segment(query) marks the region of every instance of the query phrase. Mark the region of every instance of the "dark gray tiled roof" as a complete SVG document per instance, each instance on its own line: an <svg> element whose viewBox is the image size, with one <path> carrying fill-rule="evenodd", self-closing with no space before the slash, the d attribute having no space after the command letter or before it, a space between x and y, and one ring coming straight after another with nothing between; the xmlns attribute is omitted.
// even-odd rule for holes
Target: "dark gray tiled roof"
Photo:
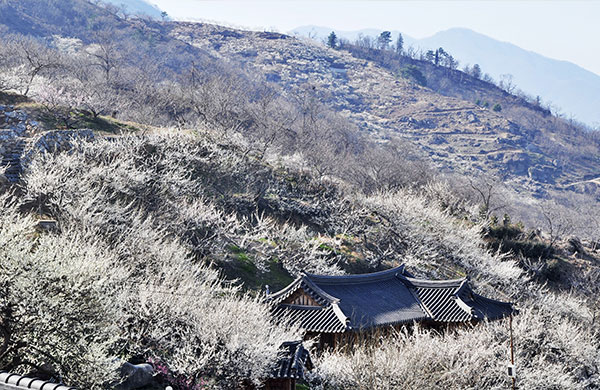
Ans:
<svg viewBox="0 0 600 390"><path fill-rule="evenodd" d="M465 322L475 320L503 318L513 312L512 304L481 297L472 291L466 279L446 280L440 281L416 279L405 272L404 266L385 271L358 275L330 276L304 274L283 290L270 296L269 300L275 305L274 314L278 317L288 316L292 321L298 322L308 332L336 333L360 329L418 321L451 322ZM286 304L285 300L298 290L302 290L316 301L320 306L303 306Z"/></svg>
<svg viewBox="0 0 600 390"><path fill-rule="evenodd" d="M457 288L415 288L416 292L420 300L434 321L445 322L462 322L471 320L473 316L472 316L470 308L467 310L459 305L453 295Z"/></svg>
<svg viewBox="0 0 600 390"><path fill-rule="evenodd" d="M300 322L304 330L308 332L325 333L341 333L345 331L347 327L345 318L340 318L334 309L334 305L329 305L323 308L310 306L288 305L283 304L276 307L273 313L277 317L287 316L292 322L296 323Z"/></svg>
<svg viewBox="0 0 600 390"><path fill-rule="evenodd" d="M50 390L76 390L75 388L38 379L23 376L6 372L0 372L0 390L23 389Z"/></svg>
<svg viewBox="0 0 600 390"><path fill-rule="evenodd" d="M304 379L304 373L305 369L312 369L313 365L311 360L309 351L305 349L301 341L296 341L292 342L286 342L282 344L278 356L278 360L276 365L272 372L271 377L276 378Z"/></svg>
<svg viewBox="0 0 600 390"><path fill-rule="evenodd" d="M338 306L350 320L348 324L351 329L356 329L410 322L427 318L427 314L404 282L396 276L398 269L369 274L335 277L312 275L306 275L307 278L328 294L339 299Z"/></svg>
<svg viewBox="0 0 600 390"><path fill-rule="evenodd" d="M464 290L466 294L461 294L461 300L469 306L473 308L474 316L478 319L484 319L493 320L503 318L511 314L515 314L518 312L513 307L511 303L499 301L481 296L469 290ZM468 297L466 293L468 291L470 294Z"/></svg>

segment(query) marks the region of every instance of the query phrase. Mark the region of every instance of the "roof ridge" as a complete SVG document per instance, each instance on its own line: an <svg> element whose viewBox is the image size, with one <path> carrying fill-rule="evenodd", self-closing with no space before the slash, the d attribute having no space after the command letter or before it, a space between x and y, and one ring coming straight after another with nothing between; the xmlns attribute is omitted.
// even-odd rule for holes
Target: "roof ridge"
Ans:
<svg viewBox="0 0 600 390"><path fill-rule="evenodd" d="M350 319L346 316L336 302L331 304L332 309L342 324L348 328L349 326Z"/></svg>
<svg viewBox="0 0 600 390"><path fill-rule="evenodd" d="M456 302L458 306L468 314L472 316L472 317L476 317L475 315L476 309L473 307L467 304L461 297L457 295L453 295Z"/></svg>
<svg viewBox="0 0 600 390"><path fill-rule="evenodd" d="M467 289L472 290L470 287L466 278L464 278L464 279L453 294L457 296L464 290Z"/></svg>
<svg viewBox="0 0 600 390"><path fill-rule="evenodd" d="M408 277L402 274L398 274L397 277L402 280L406 283L410 283L411 287L430 288L445 288L456 287L458 290L463 284L468 283L468 279L466 277L457 279L433 280Z"/></svg>
<svg viewBox="0 0 600 390"><path fill-rule="evenodd" d="M0 384L10 385L11 389L14 386L15 389L21 388L26 389L45 389L47 385L51 388L55 390L76 390L76 388L68 386L63 384L47 381L40 379L21 375L7 372L8 371L0 371Z"/></svg>
<svg viewBox="0 0 600 390"><path fill-rule="evenodd" d="M358 283L381 280L387 278L395 277L395 275L404 271L404 265L402 265L397 267L385 270L370 273L360 274L332 275L321 275L306 273L303 275L314 284L318 283L331 284L344 283L342 284L351 283Z"/></svg>

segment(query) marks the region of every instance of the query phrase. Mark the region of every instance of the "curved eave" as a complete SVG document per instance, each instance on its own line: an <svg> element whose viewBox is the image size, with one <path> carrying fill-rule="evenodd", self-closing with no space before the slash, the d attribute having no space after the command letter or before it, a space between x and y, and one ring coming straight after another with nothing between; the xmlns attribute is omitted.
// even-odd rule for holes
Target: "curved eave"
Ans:
<svg viewBox="0 0 600 390"><path fill-rule="evenodd" d="M474 297L475 297L480 300L498 305L510 307L511 309L516 310L513 308L514 302L509 302L501 301L483 296L476 293L473 293Z"/></svg>
<svg viewBox="0 0 600 390"><path fill-rule="evenodd" d="M321 298L325 300L329 303L338 303L340 300L336 297L333 296L326 292L317 285L311 281L309 277L306 274L302 279L302 283L305 283L310 290L311 290Z"/></svg>
<svg viewBox="0 0 600 390"><path fill-rule="evenodd" d="M267 302L278 303L294 293L299 286L303 276L300 276L287 286L281 290L275 293L268 295L266 299Z"/></svg>
<svg viewBox="0 0 600 390"><path fill-rule="evenodd" d="M361 326L348 327L348 331L364 331L376 328L387 327L391 327L396 325L411 324L422 321L427 320L432 320L426 313L425 315L412 318L395 321L392 321Z"/></svg>
<svg viewBox="0 0 600 390"><path fill-rule="evenodd" d="M505 302L481 296L481 295L473 293L475 306L474 308L478 313L478 319L482 320L484 319L493 320L503 318L509 316L513 314L518 314L518 310L516 310L511 302ZM481 303L483 307L479 307Z"/></svg>
<svg viewBox="0 0 600 390"><path fill-rule="evenodd" d="M305 290L305 292L312 296L320 304L326 305L329 304L339 302L339 299L327 293L311 281L307 276L303 274L295 280L289 285L283 289L267 297L266 301L275 304L279 304L299 289L301 288Z"/></svg>

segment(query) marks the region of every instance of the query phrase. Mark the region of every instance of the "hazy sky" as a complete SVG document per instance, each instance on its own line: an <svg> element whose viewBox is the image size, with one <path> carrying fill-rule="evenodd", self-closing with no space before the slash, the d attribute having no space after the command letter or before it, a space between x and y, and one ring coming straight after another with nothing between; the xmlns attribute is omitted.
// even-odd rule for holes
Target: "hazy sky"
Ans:
<svg viewBox="0 0 600 390"><path fill-rule="evenodd" d="M576 1L518 1L514 0L492 1L418 1L312 0L307 1L291 0L268 1L212 0L148 0L167 12L172 17L179 20L201 20L251 29L268 29L285 32L299 26L311 24L330 27L339 30L356 30L366 28L398 30L415 38L423 38L452 27L466 27L496 39L513 43L525 49L531 50L552 58L571 61L600 75L600 21L600 0Z"/></svg>

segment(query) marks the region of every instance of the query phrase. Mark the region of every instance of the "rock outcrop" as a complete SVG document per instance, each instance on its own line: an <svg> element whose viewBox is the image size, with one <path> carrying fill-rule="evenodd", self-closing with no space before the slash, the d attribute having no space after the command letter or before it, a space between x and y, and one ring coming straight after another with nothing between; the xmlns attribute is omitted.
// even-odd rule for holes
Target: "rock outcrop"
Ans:
<svg viewBox="0 0 600 390"><path fill-rule="evenodd" d="M154 368L149 364L145 363L136 365L126 362L121 368L121 376L124 380L114 389L119 390L132 390L141 389L154 383Z"/></svg>

